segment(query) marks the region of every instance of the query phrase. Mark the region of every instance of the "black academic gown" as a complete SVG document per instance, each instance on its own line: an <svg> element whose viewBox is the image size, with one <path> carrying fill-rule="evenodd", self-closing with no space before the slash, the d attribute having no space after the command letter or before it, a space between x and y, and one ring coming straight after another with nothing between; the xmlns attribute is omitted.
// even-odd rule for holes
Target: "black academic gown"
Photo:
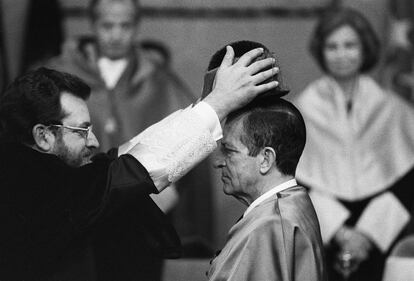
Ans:
<svg viewBox="0 0 414 281"><path fill-rule="evenodd" d="M12 143L0 143L0 236L0 280L144 280L151 258L156 256L175 257L179 255L179 240L174 229L148 195L156 189L145 168L129 154L116 158L116 152L98 155L92 163L79 168L71 168L53 155L41 153L23 145Z"/></svg>

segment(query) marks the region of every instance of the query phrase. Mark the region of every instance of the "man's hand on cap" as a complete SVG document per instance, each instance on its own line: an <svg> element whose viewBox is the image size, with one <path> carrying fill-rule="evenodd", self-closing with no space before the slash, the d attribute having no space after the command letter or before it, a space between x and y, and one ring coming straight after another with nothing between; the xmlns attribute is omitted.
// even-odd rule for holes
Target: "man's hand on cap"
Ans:
<svg viewBox="0 0 414 281"><path fill-rule="evenodd" d="M247 104L260 93L267 91L278 86L278 81L273 81L263 84L259 84L279 72L278 67L273 67L265 71L261 71L274 64L274 58L269 58L250 63L263 52L263 48L258 48L245 53L237 62L233 64L234 54L232 47L226 46L226 54L216 74L215 83L213 90L204 100L215 110L220 120L226 117L230 112Z"/></svg>

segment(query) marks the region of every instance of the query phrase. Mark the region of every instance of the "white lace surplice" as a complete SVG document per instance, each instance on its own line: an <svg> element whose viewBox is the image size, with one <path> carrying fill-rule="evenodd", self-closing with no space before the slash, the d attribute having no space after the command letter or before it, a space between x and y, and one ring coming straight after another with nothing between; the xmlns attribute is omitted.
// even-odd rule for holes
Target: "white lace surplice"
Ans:
<svg viewBox="0 0 414 281"><path fill-rule="evenodd" d="M146 168L154 182L158 190L161 191L171 183L177 181L196 165L208 156L216 147L216 141L221 138L222 133L219 121L217 116L213 109L207 104L203 102L199 102L196 106L177 111L147 129L131 140L128 144L128 148L123 150L132 155Z"/></svg>

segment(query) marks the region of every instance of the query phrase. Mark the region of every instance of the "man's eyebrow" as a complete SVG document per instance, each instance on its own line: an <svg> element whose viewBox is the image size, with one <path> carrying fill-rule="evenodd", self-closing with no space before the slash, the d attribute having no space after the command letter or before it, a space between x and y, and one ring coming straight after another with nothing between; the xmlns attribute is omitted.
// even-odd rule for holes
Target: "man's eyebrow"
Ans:
<svg viewBox="0 0 414 281"><path fill-rule="evenodd" d="M230 146L230 144L226 143L228 142L222 141L221 144L223 147L227 147L226 148Z"/></svg>
<svg viewBox="0 0 414 281"><path fill-rule="evenodd" d="M237 149L236 147L231 144L224 142L222 142L222 147L223 147L227 149L236 151Z"/></svg>
<svg viewBox="0 0 414 281"><path fill-rule="evenodd" d="M91 126L91 122L87 121L82 123L77 127L86 127L84 128Z"/></svg>

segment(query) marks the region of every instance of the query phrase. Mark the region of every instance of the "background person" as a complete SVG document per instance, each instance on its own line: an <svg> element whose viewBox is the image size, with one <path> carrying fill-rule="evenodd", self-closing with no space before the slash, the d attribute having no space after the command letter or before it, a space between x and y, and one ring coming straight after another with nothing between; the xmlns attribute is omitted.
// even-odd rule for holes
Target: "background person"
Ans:
<svg viewBox="0 0 414 281"><path fill-rule="evenodd" d="M383 265L386 254L411 217L408 210L412 196L411 186L407 177L413 177L414 155L414 111L397 96L385 91L367 74L377 62L380 54L380 46L376 35L367 20L357 11L347 8L327 12L319 21L311 38L310 51L324 72L324 76L310 84L296 99L295 103L303 113L307 127L308 137L304 152L298 166L297 179L311 190L310 194L319 218L322 235L328 254L327 258L332 280L339 280L346 276L351 280L381 280ZM341 264L351 257L350 267L342 268Z"/></svg>

